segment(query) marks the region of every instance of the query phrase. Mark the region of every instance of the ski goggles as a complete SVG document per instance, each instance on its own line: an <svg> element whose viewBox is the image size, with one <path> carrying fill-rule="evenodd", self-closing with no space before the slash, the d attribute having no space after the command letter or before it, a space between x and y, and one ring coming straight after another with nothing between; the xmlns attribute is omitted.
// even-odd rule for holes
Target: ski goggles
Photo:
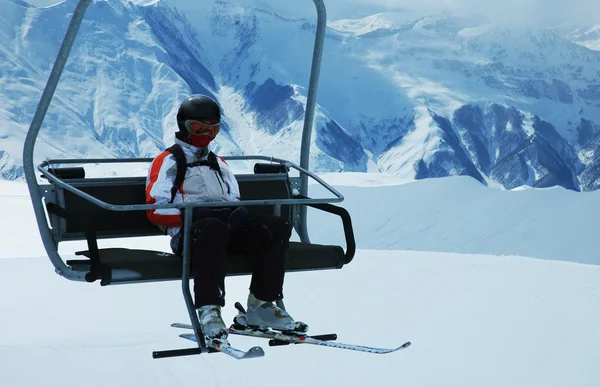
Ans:
<svg viewBox="0 0 600 387"><path fill-rule="evenodd" d="M206 135L210 136L214 138L218 133L220 129L220 122L210 122L198 120L185 120L185 126L188 132L192 135Z"/></svg>

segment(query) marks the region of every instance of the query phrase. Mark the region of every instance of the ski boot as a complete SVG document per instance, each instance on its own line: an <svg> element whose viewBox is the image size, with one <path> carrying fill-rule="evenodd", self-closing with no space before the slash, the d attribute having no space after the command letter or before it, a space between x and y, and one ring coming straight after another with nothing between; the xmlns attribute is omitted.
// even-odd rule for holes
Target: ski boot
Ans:
<svg viewBox="0 0 600 387"><path fill-rule="evenodd" d="M228 334L228 330L221 316L221 306L217 305L205 305L197 309L201 331L207 339L213 339L218 338L226 341Z"/></svg>
<svg viewBox="0 0 600 387"><path fill-rule="evenodd" d="M307 332L308 326L304 323L295 321L285 309L281 300L279 300L275 303L261 300L256 298L251 292L248 297L247 308L247 312L237 302L236 306L240 312L234 321L237 325L265 331L269 329L287 332Z"/></svg>

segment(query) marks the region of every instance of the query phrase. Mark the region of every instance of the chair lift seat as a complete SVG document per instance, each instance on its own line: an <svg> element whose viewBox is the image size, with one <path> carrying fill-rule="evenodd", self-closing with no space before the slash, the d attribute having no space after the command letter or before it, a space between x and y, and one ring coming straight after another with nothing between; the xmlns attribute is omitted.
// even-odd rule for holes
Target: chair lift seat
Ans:
<svg viewBox="0 0 600 387"><path fill-rule="evenodd" d="M60 231L57 236L57 241L81 240L86 238L86 232L90 226L94 229L95 238L108 238L164 235L163 231L147 219L144 211L113 211L107 210L69 191L57 186L45 191L51 195L46 198L47 202L56 204L74 216L62 217L49 209L51 223L54 230ZM102 269L91 280L101 279L101 285L135 282L145 282L181 279L182 273L181 259L170 252L122 248L106 248L97 250ZM107 203L124 205L145 203L145 178L141 177L91 178L68 179L69 184ZM347 255L341 247L297 242L291 242L286 259L286 271L298 271L341 268L348 260ZM243 200L291 198L291 190L287 173L236 175ZM227 275L240 275L252 273L252 258L239 254L229 254L228 259ZM75 253L80 256L90 258L67 260L67 264L75 271L90 271L94 257L93 250L89 249ZM264 213L273 213L273 205L249 207L252 216ZM292 217L290 205L282 205L280 215L288 219Z"/></svg>

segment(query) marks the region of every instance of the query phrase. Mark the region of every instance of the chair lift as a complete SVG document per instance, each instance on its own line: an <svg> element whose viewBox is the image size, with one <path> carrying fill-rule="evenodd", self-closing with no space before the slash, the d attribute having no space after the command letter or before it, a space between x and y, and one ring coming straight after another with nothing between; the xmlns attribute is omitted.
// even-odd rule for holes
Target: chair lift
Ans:
<svg viewBox="0 0 600 387"><path fill-rule="evenodd" d="M204 343L189 286L189 272L192 215L193 207L247 206L252 213L273 213L290 219L301 241L291 243L286 260L286 271L296 271L340 268L351 261L355 252L355 243L350 216L346 210L332 204L343 201L343 196L308 169L311 134L326 26L326 9L322 0L313 0L317 11L317 24L303 130L300 165L287 160L257 155L223 157L227 160L260 160L255 165L253 174L236 175L241 189L241 201L233 203L213 202L145 205L145 177L86 178L84 165L94 164L152 162L152 158L112 159L60 159L44 161L34 169L33 152L39 131L57 86L87 8L93 0L79 0L73 14L55 62L28 131L24 145L23 160L26 179L42 241L57 274L74 281L93 282L100 280L101 285L123 284L181 279L183 296L191 320L198 348L153 352L154 358L213 352ZM97 239L159 235L165 234L145 217L145 210L159 208L178 208L186 214L184 218L184 245L182 263L173 254L156 251L119 248L99 249ZM308 206L340 216L344 230L346 247L310 244L306 222ZM88 250L75 253L88 258L64 261L58 251L60 241L87 240ZM242 257L230 256L227 275L239 275L252 273L250 263ZM333 194L333 198L311 198L307 197L309 176ZM47 180L48 184L38 184L36 170ZM300 177L290 177L287 172L291 169L298 171Z"/></svg>

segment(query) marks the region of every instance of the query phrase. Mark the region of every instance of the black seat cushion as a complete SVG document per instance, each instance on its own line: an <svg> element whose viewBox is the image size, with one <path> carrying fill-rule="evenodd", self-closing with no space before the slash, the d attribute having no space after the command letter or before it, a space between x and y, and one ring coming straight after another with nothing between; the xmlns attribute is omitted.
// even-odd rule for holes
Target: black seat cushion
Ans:
<svg viewBox="0 0 600 387"><path fill-rule="evenodd" d="M180 258L170 253L146 250L119 248L99 249L101 263L111 268L112 274L112 283L137 281L175 280L181 278L181 262ZM344 263L344 252L342 247L291 242L286 259L286 271L297 271L341 268ZM228 258L228 266L227 275L243 275L252 273L252 259L248 256L231 254ZM89 270L90 260L71 260L66 262L75 270ZM90 257L89 251L82 251L75 254Z"/></svg>

